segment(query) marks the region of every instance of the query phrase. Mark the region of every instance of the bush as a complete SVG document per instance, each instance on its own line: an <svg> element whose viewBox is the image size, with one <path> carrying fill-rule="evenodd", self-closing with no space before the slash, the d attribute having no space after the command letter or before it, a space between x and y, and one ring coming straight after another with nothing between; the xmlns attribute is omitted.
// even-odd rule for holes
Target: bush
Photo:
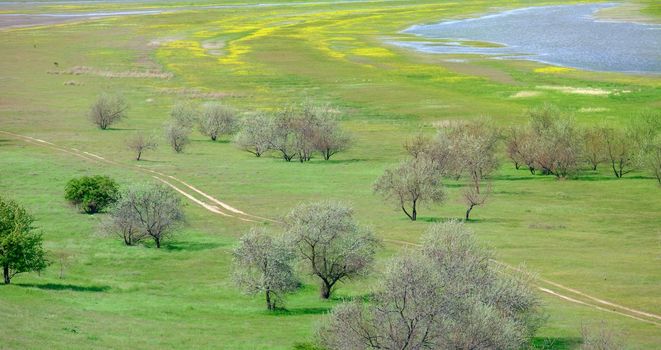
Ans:
<svg viewBox="0 0 661 350"><path fill-rule="evenodd" d="M165 136L167 141L176 153L180 153L184 151L184 149L190 142L189 134L191 130L174 122L172 122L166 126L165 131Z"/></svg>
<svg viewBox="0 0 661 350"><path fill-rule="evenodd" d="M117 183L107 176L95 175L97 176L85 176L78 178L71 179L67 184L65 190L65 199L74 205L78 206L81 210L88 214L92 214L103 211L106 207L115 202L119 196L119 189Z"/></svg>

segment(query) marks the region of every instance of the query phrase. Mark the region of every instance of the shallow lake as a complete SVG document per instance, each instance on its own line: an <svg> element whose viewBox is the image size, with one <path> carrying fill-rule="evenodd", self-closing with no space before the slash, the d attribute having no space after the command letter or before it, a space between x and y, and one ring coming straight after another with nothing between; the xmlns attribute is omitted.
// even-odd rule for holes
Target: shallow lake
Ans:
<svg viewBox="0 0 661 350"><path fill-rule="evenodd" d="M594 17L595 12L608 7L619 6L613 3L598 4L550 6L523 8L469 19L414 26L403 32L416 35L428 41L391 41L396 45L430 53L447 54L470 54L491 55L498 58L528 59L552 64L589 70L637 73L661 73L661 25L608 21L600 20ZM474 41L493 43L498 45L475 45Z"/></svg>

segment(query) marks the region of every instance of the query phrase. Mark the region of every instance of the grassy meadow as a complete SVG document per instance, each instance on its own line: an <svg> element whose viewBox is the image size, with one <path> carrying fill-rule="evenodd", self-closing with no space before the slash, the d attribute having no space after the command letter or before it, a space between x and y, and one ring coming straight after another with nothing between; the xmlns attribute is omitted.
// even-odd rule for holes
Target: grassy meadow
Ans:
<svg viewBox="0 0 661 350"><path fill-rule="evenodd" d="M342 283L334 300L319 300L316 281L308 277L302 290L287 299L287 311L268 313L261 298L242 295L230 279L231 249L251 223L215 215L192 202L187 202L188 225L165 248L123 247L121 239L103 237L96 231L101 215L82 215L63 200L64 184L74 176L104 174L124 185L155 180L138 169L124 141L140 130L158 136L160 149L145 154L140 166L176 177L250 214L277 219L301 201L336 199L351 204L358 220L387 240L378 254L377 271L388 257L410 249L391 241L416 242L430 223L462 217L465 209L460 200L461 181L446 181L448 202L420 209L418 222L410 222L403 213L372 193L372 184L381 173L404 157L403 141L419 132L432 134L438 122L490 116L500 126L523 123L525 109L549 102L572 114L579 123L622 126L637 112L661 109L661 79L657 76L591 72L524 61L495 60L477 56L426 55L389 45L388 40L412 40L399 32L408 26L532 5L574 3L570 1L471 0L456 2L415 0L201 8L173 2L123 3L50 3L1 7L4 13L60 13L188 7L184 10L151 15L115 17L48 26L0 30L0 130L45 140L59 146L87 151L117 162L117 166L90 161L0 132L0 195L18 200L35 216L53 264L44 272L19 275L0 289L0 314L4 320L0 349L159 348L291 349L311 343L317 321L341 299L365 295L374 281L370 278ZM485 206L475 208L470 226L482 243L493 248L499 261L524 266L542 278L608 301L661 315L661 190L655 179L641 170L616 179L606 165L564 181L519 170L504 158L493 180L493 195ZM343 111L342 126L354 136L354 147L326 162L318 157L305 164L284 162L275 155L257 158L234 147L227 139L215 143L194 132L191 145L180 155L166 145L162 131L173 102L218 100L245 112L269 110L308 98L336 105ZM661 344L661 326L541 292L549 319L534 340L543 349L574 349L580 345L580 325L605 321L625 335L630 349L655 349ZM130 102L128 117L108 130L97 130L86 118L87 108L102 91L120 92ZM661 7L652 1L640 1L632 15L659 21ZM241 4L281 2L244 0ZM540 287L562 291L540 280ZM572 294L578 301L591 302L587 298Z"/></svg>

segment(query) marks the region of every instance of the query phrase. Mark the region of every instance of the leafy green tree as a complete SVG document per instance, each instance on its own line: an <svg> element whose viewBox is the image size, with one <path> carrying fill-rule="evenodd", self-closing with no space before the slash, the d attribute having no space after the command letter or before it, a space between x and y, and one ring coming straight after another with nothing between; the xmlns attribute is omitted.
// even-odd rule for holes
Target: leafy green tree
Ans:
<svg viewBox="0 0 661 350"><path fill-rule="evenodd" d="M71 179L67 184L65 190L65 199L82 209L86 214L92 214L103 211L104 208L117 201L119 197L119 188L116 182L108 176L94 175L96 176L85 176L78 178Z"/></svg>
<svg viewBox="0 0 661 350"><path fill-rule="evenodd" d="M16 202L11 200L5 200L0 197L0 264L3 270L4 283L9 284L12 277L20 273L32 271L40 271L46 268L48 264L45 258L45 253L42 246L42 234L34 233L32 224L33 220L32 216Z"/></svg>

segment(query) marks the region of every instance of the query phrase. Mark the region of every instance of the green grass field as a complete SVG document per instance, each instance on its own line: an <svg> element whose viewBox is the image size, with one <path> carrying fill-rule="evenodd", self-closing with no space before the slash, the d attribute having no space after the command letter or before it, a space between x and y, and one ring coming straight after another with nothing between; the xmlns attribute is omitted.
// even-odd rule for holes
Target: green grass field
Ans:
<svg viewBox="0 0 661 350"><path fill-rule="evenodd" d="M306 164L286 163L274 156L256 158L225 141L213 143L196 133L186 153L176 154L160 140L161 148L145 155L142 167L175 176L249 214L278 219L299 202L331 198L353 205L357 219L388 241L378 255L377 271L386 258L404 250L396 241L415 242L431 222L463 217L464 207L459 198L460 182L446 181L449 202L421 209L419 222L410 222L402 213L372 194L372 184L384 169L404 158L403 141L421 130L432 133L434 122L490 116L502 126L523 122L525 109L551 101L583 124L604 123L621 127L636 112L661 108L660 77L591 72L547 66L537 63L471 57L467 63L445 62L446 57L420 54L385 44L390 38L408 39L397 32L411 25L531 5L566 3L562 1L466 1L456 2L434 1L388 1L201 9L144 16L130 16L0 31L0 129L97 154L120 164L90 161L0 132L0 195L18 200L35 216L53 263L45 272L18 275L9 286L0 286L0 314L4 320L0 348L182 348L285 349L311 342L316 322L342 298L365 295L373 281L368 278L341 285L334 300L320 301L314 279L306 279L304 289L288 298L287 311L268 313L261 298L242 295L229 278L232 247L251 224L217 215L187 201L188 226L165 248L123 247L121 240L100 236L96 231L100 217L80 214L63 200L64 185L71 177L94 174L110 175L123 185L156 180L137 169L124 141L139 129L161 137L174 101L218 99L243 111L272 110L285 103L309 98L334 104L346 111L341 124L355 136L355 147L327 162L317 158ZM486 206L475 208L470 226L484 244L493 248L499 261L527 267L541 278L626 307L661 315L661 189L649 173L634 172L617 181L606 167L562 182L551 177L533 176L504 160L493 180L494 194ZM656 349L661 343L661 325L626 316L631 314L542 281L538 285L569 296L582 304L541 292L549 318L534 342L552 349L573 349L580 345L580 326L604 320L624 334L630 349ZM130 102L129 116L110 130L98 130L85 118L88 107L101 91L121 92ZM5 12L82 12L174 7L177 3L76 3L2 7ZM657 3L640 1L641 15L658 21L661 9ZM117 76L147 71L170 72L173 78ZM82 66L90 68L87 74L51 74ZM60 255L67 258L60 278ZM592 89L600 94L586 94L577 89Z"/></svg>

